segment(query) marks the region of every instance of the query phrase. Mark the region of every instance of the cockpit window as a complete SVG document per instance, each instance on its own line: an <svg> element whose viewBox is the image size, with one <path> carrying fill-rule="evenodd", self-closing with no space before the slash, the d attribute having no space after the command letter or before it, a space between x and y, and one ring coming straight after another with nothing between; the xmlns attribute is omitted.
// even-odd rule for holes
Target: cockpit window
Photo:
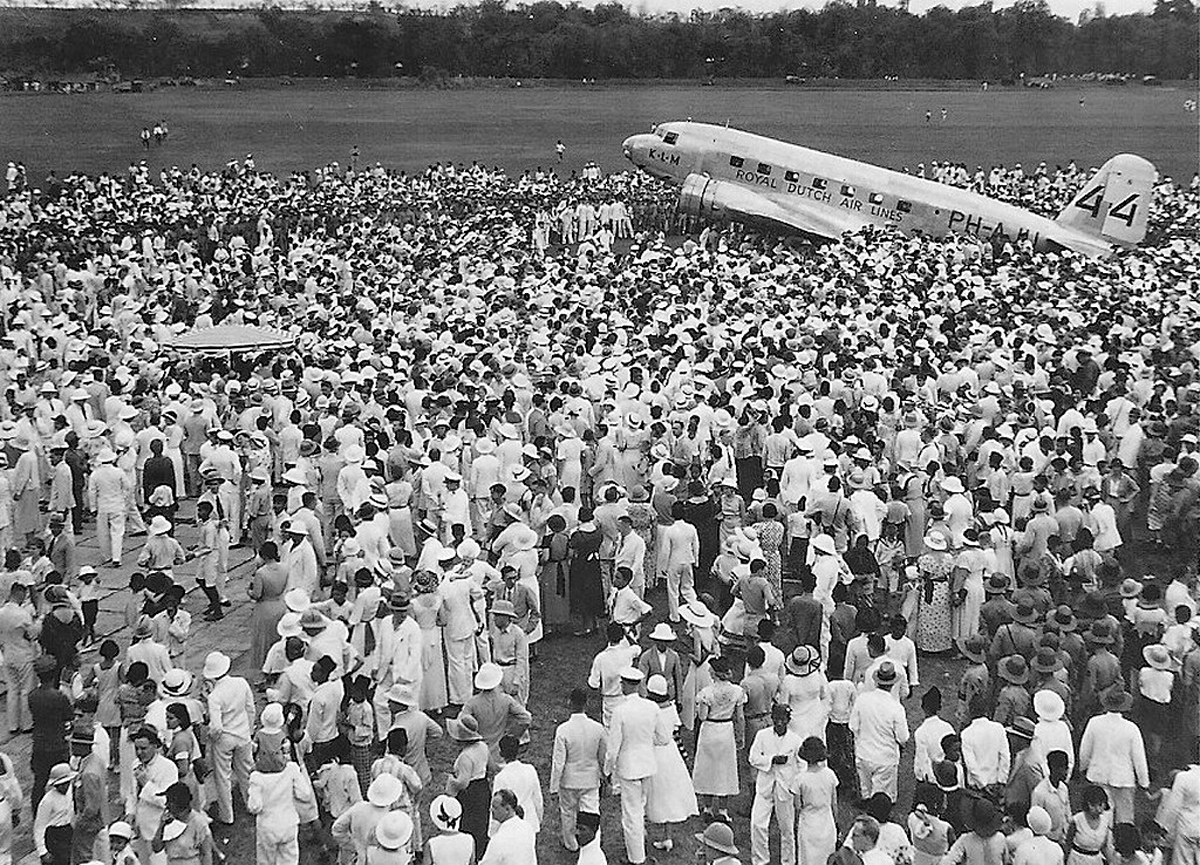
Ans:
<svg viewBox="0 0 1200 865"><path fill-rule="evenodd" d="M672 145L676 143L678 139L678 132L667 132L663 139L665 144Z"/></svg>

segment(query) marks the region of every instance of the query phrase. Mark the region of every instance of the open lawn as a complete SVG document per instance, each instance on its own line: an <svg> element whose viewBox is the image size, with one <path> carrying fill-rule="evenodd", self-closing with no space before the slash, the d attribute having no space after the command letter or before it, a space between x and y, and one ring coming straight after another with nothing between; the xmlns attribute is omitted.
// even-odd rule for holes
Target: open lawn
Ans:
<svg viewBox="0 0 1200 865"><path fill-rule="evenodd" d="M606 171L622 168L620 141L658 121L688 118L731 125L843 155L897 168L946 159L969 165L1063 163L1073 158L1081 165L1098 165L1115 153L1129 151L1148 157L1161 171L1187 183L1200 162L1196 114L1183 111L1183 104L1196 90L1171 87L1067 87L1044 91L997 87L954 91L811 89L800 86L613 86L446 90L372 90L329 83L319 88L295 87L164 89L142 94L0 94L0 161L24 161L35 184L50 170L123 171L132 160L146 158L151 167L198 164L206 170L253 152L259 169L282 173L337 161L345 166L356 144L363 163L417 170L434 161L481 161L515 171L553 164L556 138L567 143L567 171L595 159ZM143 151L137 134L164 119L172 132L166 146Z"/></svg>

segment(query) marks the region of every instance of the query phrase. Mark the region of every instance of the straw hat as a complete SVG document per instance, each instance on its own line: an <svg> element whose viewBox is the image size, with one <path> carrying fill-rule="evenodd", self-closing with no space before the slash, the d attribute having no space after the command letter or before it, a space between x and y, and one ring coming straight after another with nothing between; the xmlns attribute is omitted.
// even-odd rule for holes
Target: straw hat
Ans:
<svg viewBox="0 0 1200 865"><path fill-rule="evenodd" d="M171 530L172 526L170 521L164 516L160 514L154 516L147 528L148 533L153 536L159 536L168 534Z"/></svg>
<svg viewBox="0 0 1200 865"><path fill-rule="evenodd" d="M1172 671L1176 669L1176 663L1166 646L1159 643L1144 646L1142 653L1147 664L1155 670Z"/></svg>
<svg viewBox="0 0 1200 865"><path fill-rule="evenodd" d="M789 655L785 662L785 667L789 673L799 676L807 676L819 669L820 661L820 652L808 645L800 645Z"/></svg>
<svg viewBox="0 0 1200 865"><path fill-rule="evenodd" d="M679 615L686 622L697 627L711 627L719 620L707 607L702 600L694 600L679 609Z"/></svg>
<svg viewBox="0 0 1200 865"><path fill-rule="evenodd" d="M1003 659L998 666L997 672L999 676L1009 683L1019 685L1024 684L1028 681L1029 673L1028 667L1024 657L1018 654L1014 654Z"/></svg>
<svg viewBox="0 0 1200 865"><path fill-rule="evenodd" d="M462 814L462 806L456 798L443 794L438 796L431 802L429 812L432 823L440 832L458 831Z"/></svg>
<svg viewBox="0 0 1200 865"><path fill-rule="evenodd" d="M667 697L669 692L668 684L664 676L660 674L654 674L646 683L646 690L648 694L653 697Z"/></svg>
<svg viewBox="0 0 1200 865"><path fill-rule="evenodd" d="M925 536L924 541L925 546L931 550L938 551L946 551L948 547L945 537L939 532L931 532Z"/></svg>

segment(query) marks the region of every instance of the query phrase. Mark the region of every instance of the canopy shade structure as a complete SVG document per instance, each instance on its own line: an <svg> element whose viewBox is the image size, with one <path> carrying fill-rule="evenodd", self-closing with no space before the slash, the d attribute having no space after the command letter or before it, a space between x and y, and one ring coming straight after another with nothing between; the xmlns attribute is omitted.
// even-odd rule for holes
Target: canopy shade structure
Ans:
<svg viewBox="0 0 1200 865"><path fill-rule="evenodd" d="M211 327L194 329L182 334L173 341L169 347L177 350L210 353L220 353L250 351L261 351L289 348L295 346L296 338L292 334L277 329L240 325L218 325Z"/></svg>

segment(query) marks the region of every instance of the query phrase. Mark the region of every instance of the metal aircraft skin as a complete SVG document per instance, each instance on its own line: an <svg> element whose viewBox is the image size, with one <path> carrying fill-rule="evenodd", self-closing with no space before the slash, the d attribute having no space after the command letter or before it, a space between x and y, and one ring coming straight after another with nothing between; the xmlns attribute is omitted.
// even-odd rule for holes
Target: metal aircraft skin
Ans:
<svg viewBox="0 0 1200 865"><path fill-rule="evenodd" d="M680 209L691 215L735 221L789 233L797 233L833 240L870 225L939 237L956 232L988 240L1029 239L1038 250L1069 249L1090 257L1108 256L1116 249L1136 246L1145 236L1148 211L1158 173L1150 162L1133 154L1120 154L1105 162L1055 220L964 189L727 127L688 121L658 123L651 133L632 135L623 142L624 157L646 172L680 186Z"/></svg>

